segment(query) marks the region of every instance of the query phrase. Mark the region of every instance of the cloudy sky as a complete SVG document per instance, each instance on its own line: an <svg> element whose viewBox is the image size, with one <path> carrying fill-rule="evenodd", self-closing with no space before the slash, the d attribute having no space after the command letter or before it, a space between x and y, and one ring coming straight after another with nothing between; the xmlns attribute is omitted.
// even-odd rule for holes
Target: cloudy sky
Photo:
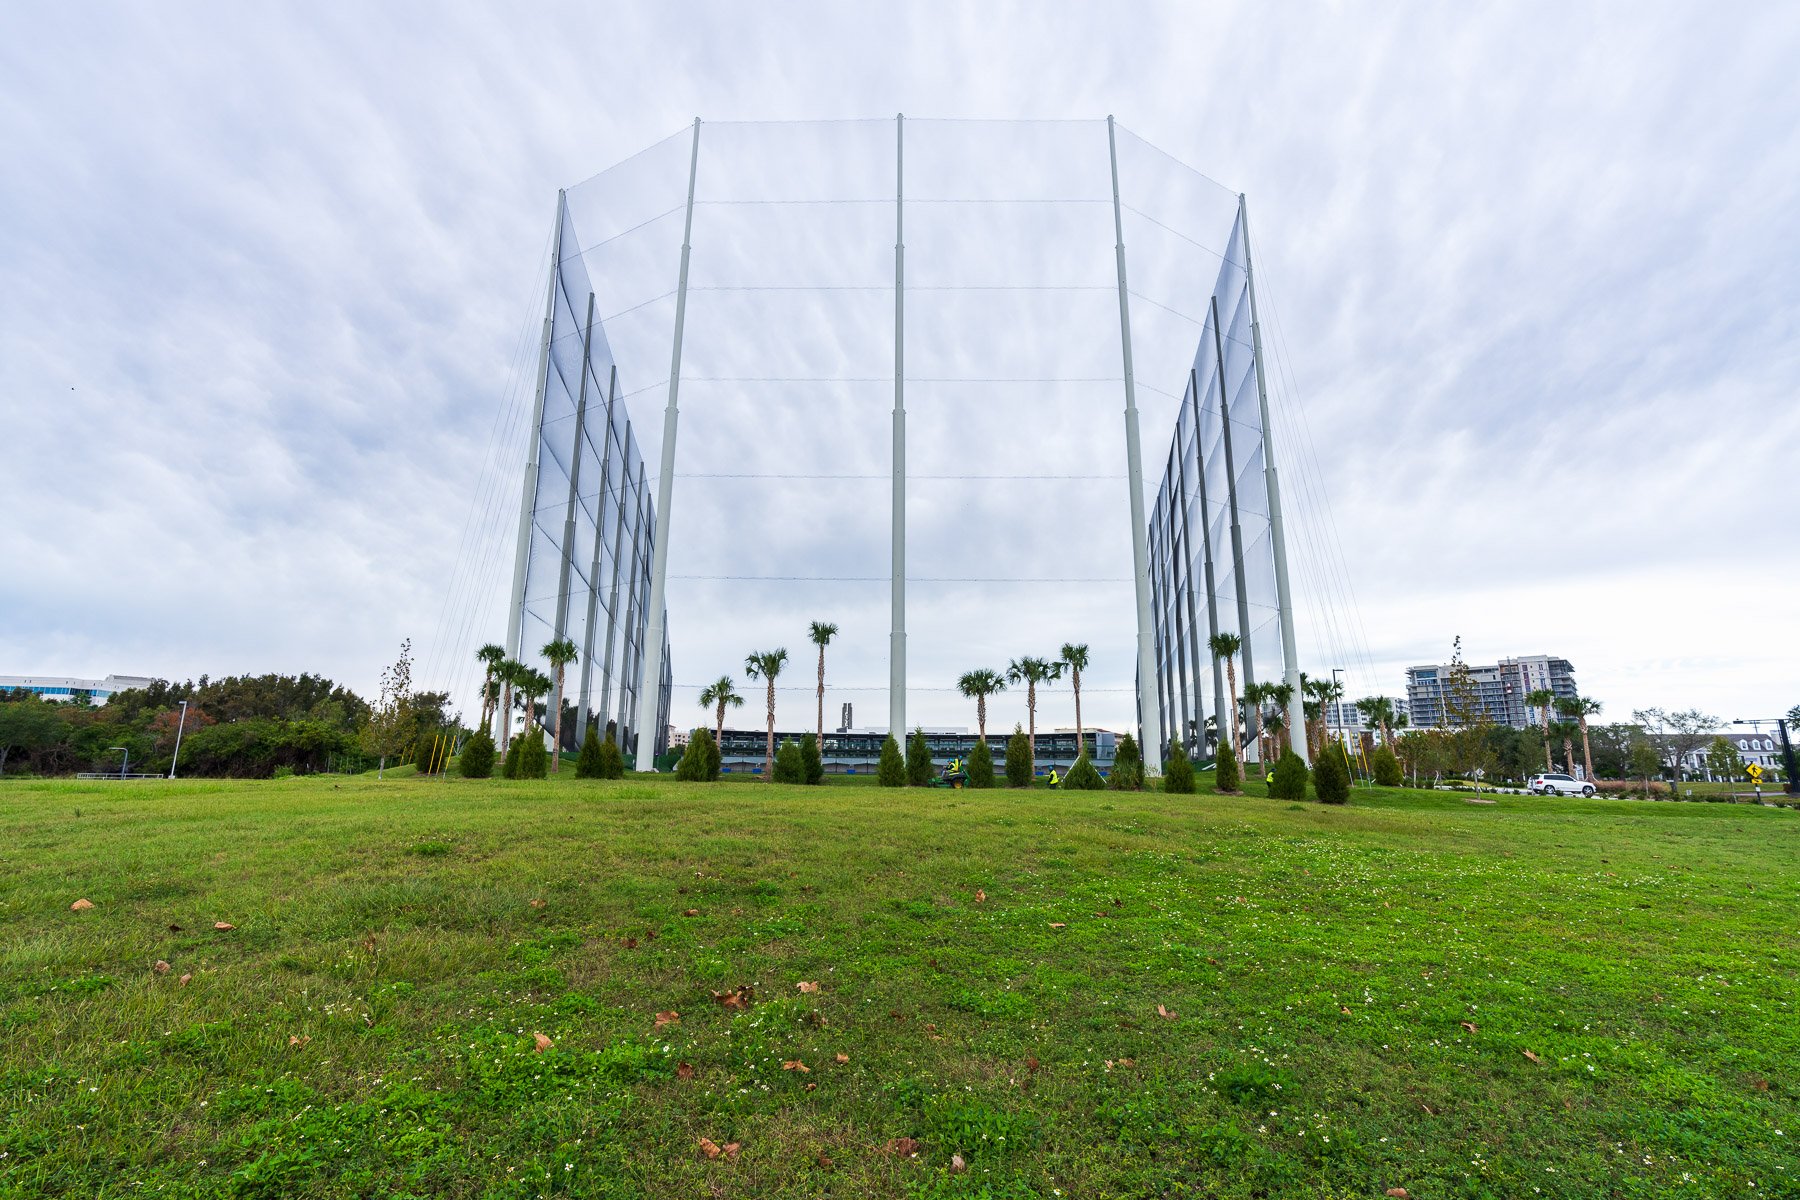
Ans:
<svg viewBox="0 0 1800 1200"><path fill-rule="evenodd" d="M468 651L502 631L498 496L516 494L520 337L537 319L554 196L691 123L859 117L1099 118L1110 112L1142 138L1249 198L1280 357L1276 412L1302 595L1302 664L1350 669L1352 695L1401 689L1405 665L1442 659L1459 633L1472 660L1545 652L1567 656L1610 716L1654 704L1757 717L1800 702L1800 482L1800 12L1781 5L1454 6L1032 5L12 6L0 22L0 673L186 675L312 670L369 690L402 638L414 638L427 683L465 685ZM1108 389L982 389L978 399L920 384L912 415L915 471L1095 474L1095 480L936 480L916 484L911 552L918 574L1109 579L1099 584L915 585L912 720L970 722L947 688L958 671L1080 640L1096 646L1088 720L1124 725L1133 666L1119 396ZM701 683L778 643L801 659L808 618L844 626L832 669L863 726L885 721L886 586L886 515L884 480L707 479L722 473L880 475L892 390L729 387L685 386L670 603L677 682ZM1056 307L1092 328L1093 345L1036 347L992 333L1034 325L1032 311L986 308L963 324L953 295L917 297L921 347L961 372L992 376L1041 351L1066 369L1116 373L1116 307L1103 290ZM734 311L722 292L691 328L780 328L783 368L852 379L891 370L884 298L843 300L824 350L778 299ZM1112 256L1102 210L1096 255L1000 259L1009 281L1105 285ZM697 218L695 273L777 282L770 258L734 257L723 204ZM887 279L890 229L844 227L805 244L858 246L837 283ZM666 148L572 192L601 211L654 196L653 169ZM1191 355L1192 325L1133 309L1146 387L1163 362L1144 340ZM667 354L639 369L633 421L654 465ZM753 374L722 337L688 352L696 379ZM1170 435L1168 403L1145 393L1143 436L1153 484ZM1148 290L1184 251L1126 232ZM935 262L955 285L981 283L945 234ZM692 576L825 575L845 582L778 585ZM846 180L892 181L849 152ZM1062 688L1043 723L1073 718Z"/></svg>

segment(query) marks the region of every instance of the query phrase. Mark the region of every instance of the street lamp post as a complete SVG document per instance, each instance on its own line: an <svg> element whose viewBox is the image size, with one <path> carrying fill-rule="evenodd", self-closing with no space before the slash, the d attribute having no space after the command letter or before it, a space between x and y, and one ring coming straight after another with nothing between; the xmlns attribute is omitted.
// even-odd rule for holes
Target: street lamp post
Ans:
<svg viewBox="0 0 1800 1200"><path fill-rule="evenodd" d="M123 755L120 774L122 781L126 776L129 763L129 748L121 746L108 747L108 751L121 751Z"/></svg>
<svg viewBox="0 0 1800 1200"><path fill-rule="evenodd" d="M177 741L175 745L168 778L172 780L176 777L176 765L178 761L180 747L185 724L185 718L189 702L185 700L180 701L181 714L178 726Z"/></svg>
<svg viewBox="0 0 1800 1200"><path fill-rule="evenodd" d="M1797 777L1795 752L1787 729L1787 719L1782 717L1763 719L1744 719L1732 721L1734 725L1750 725L1754 729L1760 730L1760 725L1766 723L1773 724L1777 729L1783 755L1784 791L1791 796L1800 796L1800 778Z"/></svg>

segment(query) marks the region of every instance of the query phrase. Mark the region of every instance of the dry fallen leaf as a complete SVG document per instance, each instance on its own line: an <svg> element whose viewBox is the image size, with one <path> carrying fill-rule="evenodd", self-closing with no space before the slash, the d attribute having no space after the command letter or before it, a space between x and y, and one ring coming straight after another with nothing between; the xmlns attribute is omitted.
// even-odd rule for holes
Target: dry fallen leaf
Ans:
<svg viewBox="0 0 1800 1200"><path fill-rule="evenodd" d="M529 906L534 909L541 909L546 906L546 902L540 898L534 898L529 901Z"/></svg>
<svg viewBox="0 0 1800 1200"><path fill-rule="evenodd" d="M1060 929L1066 927L1066 923L1060 922L1053 922L1048 926L1053 929Z"/></svg>
<svg viewBox="0 0 1800 1200"><path fill-rule="evenodd" d="M808 1082L805 1086L805 1091L810 1092L817 1090L817 1082Z"/></svg>
<svg viewBox="0 0 1800 1200"><path fill-rule="evenodd" d="M688 1080L693 1078L695 1070L691 1063L684 1061L678 1063L676 1071L677 1078L681 1080Z"/></svg>
<svg viewBox="0 0 1800 1200"><path fill-rule="evenodd" d="M1429 1116L1435 1116L1435 1112L1429 1106L1422 1102L1420 1102L1421 1109Z"/></svg>
<svg viewBox="0 0 1800 1200"><path fill-rule="evenodd" d="M1474 1022L1468 1021L1463 1021L1459 1024L1472 1034L1477 1032L1477 1026Z"/></svg>
<svg viewBox="0 0 1800 1200"><path fill-rule="evenodd" d="M840 1064L847 1064L849 1061L849 1055L842 1053L835 1054L835 1061Z"/></svg>
<svg viewBox="0 0 1800 1200"><path fill-rule="evenodd" d="M158 975L170 973L171 967L167 961L158 959L154 965L153 969Z"/></svg>
<svg viewBox="0 0 1800 1200"><path fill-rule="evenodd" d="M177 924L170 924L168 927L169 931L174 932L181 932L183 927Z"/></svg>
<svg viewBox="0 0 1800 1200"><path fill-rule="evenodd" d="M905 1157L916 1156L922 1148L921 1143L910 1137L900 1137L888 1141L883 1148L886 1153L896 1154Z"/></svg>
<svg viewBox="0 0 1800 1200"><path fill-rule="evenodd" d="M1409 1193L1405 1188L1399 1187L1393 1187L1386 1190L1385 1195L1393 1200L1409 1200Z"/></svg>
<svg viewBox="0 0 1800 1200"><path fill-rule="evenodd" d="M741 1143L735 1142L725 1144L721 1149L727 1161L735 1161L741 1148Z"/></svg>
<svg viewBox="0 0 1800 1200"><path fill-rule="evenodd" d="M216 921L213 928L217 931L230 931L235 929L235 925L222 921Z"/></svg>
<svg viewBox="0 0 1800 1200"><path fill-rule="evenodd" d="M639 944L638 938L631 936L627 936L622 939L623 946L628 949L635 949Z"/></svg>
<svg viewBox="0 0 1800 1200"><path fill-rule="evenodd" d="M691 908L684 911L683 915L687 917L696 917L700 915L698 908Z"/></svg>
<svg viewBox="0 0 1800 1200"><path fill-rule="evenodd" d="M796 984L798 992L810 994L811 993L816 993L820 991L820 984L816 981L802 981Z"/></svg>
<svg viewBox="0 0 1800 1200"><path fill-rule="evenodd" d="M978 903L983 903L987 898L985 891L978 889L974 896L975 901Z"/></svg>
<svg viewBox="0 0 1800 1200"><path fill-rule="evenodd" d="M723 1008L737 1010L745 1010L749 1007L746 995L748 988L741 988L736 991L712 993L714 998Z"/></svg>
<svg viewBox="0 0 1800 1200"><path fill-rule="evenodd" d="M192 978L191 972L188 974L183 974L178 981L179 985L184 987L188 985Z"/></svg>
<svg viewBox="0 0 1800 1200"><path fill-rule="evenodd" d="M84 911L94 908L93 902L81 897L70 905L71 911Z"/></svg>
<svg viewBox="0 0 1800 1200"><path fill-rule="evenodd" d="M831 1169L834 1164L834 1160L822 1153L817 1156L817 1162L819 1167L827 1170Z"/></svg>
<svg viewBox="0 0 1800 1200"><path fill-rule="evenodd" d="M951 1173L956 1174L963 1173L966 1169L966 1162L960 1154L953 1154L950 1166Z"/></svg>
<svg viewBox="0 0 1800 1200"><path fill-rule="evenodd" d="M784 1061L781 1068L785 1071L798 1071L804 1073L810 1073L810 1069L805 1065L803 1061L797 1059Z"/></svg>
<svg viewBox="0 0 1800 1200"><path fill-rule="evenodd" d="M288 1045L291 1047L302 1047L309 1043L311 1039L309 1035L290 1035Z"/></svg>
<svg viewBox="0 0 1800 1200"><path fill-rule="evenodd" d="M1028 1072L1035 1074L1040 1068L1040 1061L1034 1056L1029 1056L1026 1061L1026 1065Z"/></svg>
<svg viewBox="0 0 1800 1200"><path fill-rule="evenodd" d="M542 1053L553 1047L553 1041L547 1036L539 1032L534 1032L533 1036L537 1053Z"/></svg>
<svg viewBox="0 0 1800 1200"><path fill-rule="evenodd" d="M655 940L660 936L658 931L650 928L646 928L645 933L645 938L648 940Z"/></svg>
<svg viewBox="0 0 1800 1200"><path fill-rule="evenodd" d="M937 1026L933 1023L928 1023L924 1025L924 1029L928 1032L937 1032Z"/></svg>
<svg viewBox="0 0 1800 1200"><path fill-rule="evenodd" d="M1542 1061L1540 1057L1530 1050L1524 1050L1523 1055L1535 1064L1541 1064Z"/></svg>
<svg viewBox="0 0 1800 1200"><path fill-rule="evenodd" d="M1134 1058L1126 1057L1118 1060L1118 1065L1125 1068L1135 1068L1136 1064Z"/></svg>
<svg viewBox="0 0 1800 1200"><path fill-rule="evenodd" d="M716 1159L721 1156L722 1150L718 1145L706 1137L699 1137L698 1146L707 1159Z"/></svg>
<svg viewBox="0 0 1800 1200"><path fill-rule="evenodd" d="M667 1025L679 1023L680 1015L676 1010L655 1012L654 1019L654 1029L660 1029Z"/></svg>
<svg viewBox="0 0 1800 1200"><path fill-rule="evenodd" d="M1159 1017L1170 1020L1176 1019L1177 1013L1168 1009L1163 1005L1159 1004L1156 1011Z"/></svg>
<svg viewBox="0 0 1800 1200"><path fill-rule="evenodd" d="M1346 1006L1341 1006L1340 1009L1341 1013L1345 1015L1349 1015L1351 1013L1351 1009Z"/></svg>

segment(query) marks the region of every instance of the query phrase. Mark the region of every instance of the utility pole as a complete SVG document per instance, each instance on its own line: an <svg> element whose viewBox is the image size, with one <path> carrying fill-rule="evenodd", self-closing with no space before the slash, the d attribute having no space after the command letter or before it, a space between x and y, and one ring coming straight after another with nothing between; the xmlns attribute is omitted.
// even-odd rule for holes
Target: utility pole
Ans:
<svg viewBox="0 0 1800 1200"><path fill-rule="evenodd" d="M644 730L653 730L659 717L660 684L663 674L667 562L672 528L672 491L678 418L678 397L687 294L699 140L701 121L694 119L689 182L678 281L667 404L665 410L657 504L648 631L643 649L645 659L643 679L656 681L655 689L639 688L635 769L648 772L654 768L656 736L643 737Z"/></svg>
<svg viewBox="0 0 1800 1200"><path fill-rule="evenodd" d="M1128 482L1137 624L1137 667L1136 690L1140 740L1147 776L1161 775L1162 738L1160 710L1153 706L1151 689L1156 686L1156 676L1145 513L1144 509L1139 421L1136 404L1125 251L1123 236L1114 118L1109 114L1107 123L1115 235L1115 254L1121 327ZM1152 738L1152 720L1157 728Z"/></svg>
<svg viewBox="0 0 1800 1200"><path fill-rule="evenodd" d="M895 245L894 406L892 416L892 478L890 691L889 733L903 746L906 735L906 634L905 617L906 585L906 433L904 395L904 245L903 224L904 164L904 115L896 114L896 241Z"/></svg>

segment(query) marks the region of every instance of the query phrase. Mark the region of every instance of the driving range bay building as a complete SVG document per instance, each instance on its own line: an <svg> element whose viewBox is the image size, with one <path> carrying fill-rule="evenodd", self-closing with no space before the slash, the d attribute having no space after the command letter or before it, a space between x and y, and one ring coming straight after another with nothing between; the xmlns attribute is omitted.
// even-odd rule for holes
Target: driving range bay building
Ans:
<svg viewBox="0 0 1800 1200"><path fill-rule="evenodd" d="M821 759L828 773L873 775L876 771L887 730L827 730L821 745ZM734 774L761 774L766 763L767 730L724 730L721 739L721 771ZM1073 728L1037 732L1034 763L1035 775L1044 776L1053 768L1065 774L1078 756L1077 736ZM940 770L953 759L966 760L977 740L977 735L965 729L925 729L924 734L935 770ZM1109 774L1116 755L1117 735L1109 730L1086 728L1083 737L1090 760L1101 774ZM989 735L988 744L997 774L1003 775L1008 734L998 730ZM790 740L798 743L812 731L776 731L776 748Z"/></svg>
<svg viewBox="0 0 1800 1200"><path fill-rule="evenodd" d="M614 360L568 207L560 195L520 513L505 649L510 658L540 664L544 645L564 638L576 644L577 656L564 671L564 692L577 711L576 742L616 721L618 742L627 757L637 752L639 724L650 731L652 754L666 749L672 678L664 616L652 613L652 564L658 537L657 515L644 462L622 395L619 365ZM660 643L655 679L645 680L650 640ZM546 711L557 712L565 696L551 695ZM656 703L643 705L647 687Z"/></svg>
<svg viewBox="0 0 1800 1200"><path fill-rule="evenodd" d="M1205 753L1207 720L1214 720L1215 737L1232 735L1225 672L1209 648L1213 636L1235 633L1243 640L1235 661L1238 697L1252 683L1285 682L1293 690L1282 717L1289 746L1308 757L1277 476L1275 467L1245 212L1241 205L1221 264L1191 369L1187 372L1175 432L1149 523L1149 561L1158 719L1165 757L1170 740L1180 738L1191 753ZM1245 705L1241 757L1256 762L1262 713Z"/></svg>

